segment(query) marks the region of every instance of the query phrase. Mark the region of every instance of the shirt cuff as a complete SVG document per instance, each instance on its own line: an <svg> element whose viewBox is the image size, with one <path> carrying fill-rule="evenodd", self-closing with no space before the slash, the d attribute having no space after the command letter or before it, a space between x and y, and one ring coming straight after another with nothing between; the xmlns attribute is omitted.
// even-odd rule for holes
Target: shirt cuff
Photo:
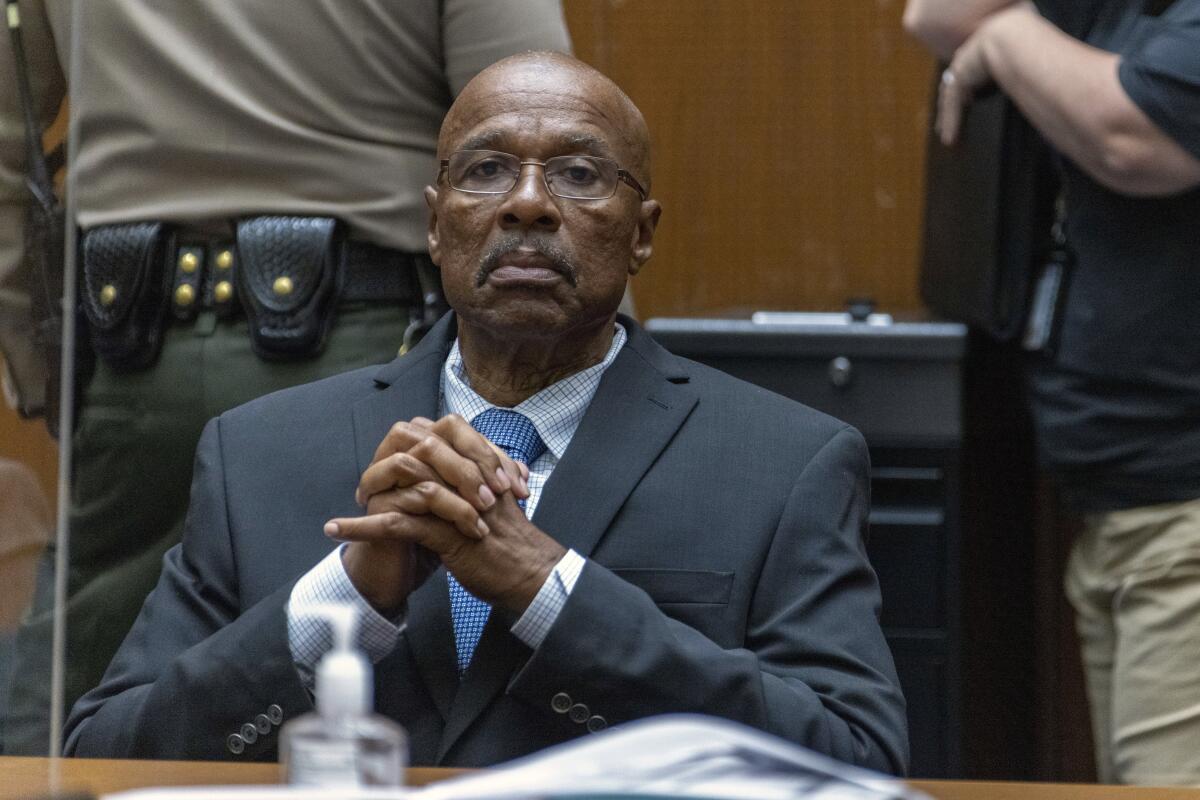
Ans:
<svg viewBox="0 0 1200 800"><path fill-rule="evenodd" d="M294 663L305 687L311 691L314 686L314 673L317 662L334 645L330 626L322 617L304 610L316 604L349 604L358 610L357 645L373 663L377 663L394 649L406 625L403 613L398 620L390 620L377 612L356 590L345 570L342 560L342 551L347 546L343 543L304 575L293 587L286 610L289 644Z"/></svg>
<svg viewBox="0 0 1200 800"><path fill-rule="evenodd" d="M579 578L586 560L571 548L554 567L530 605L510 630L519 639L531 648L536 649L546 637L560 613Z"/></svg>

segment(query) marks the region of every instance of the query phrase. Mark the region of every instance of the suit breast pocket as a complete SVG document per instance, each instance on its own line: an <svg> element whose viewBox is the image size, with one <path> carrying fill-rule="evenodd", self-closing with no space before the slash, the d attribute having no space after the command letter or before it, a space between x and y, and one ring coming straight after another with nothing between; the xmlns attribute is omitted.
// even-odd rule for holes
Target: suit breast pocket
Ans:
<svg viewBox="0 0 1200 800"><path fill-rule="evenodd" d="M730 600L735 574L731 572L675 569L634 568L612 568L613 574L646 592L658 606L693 605L727 605Z"/></svg>

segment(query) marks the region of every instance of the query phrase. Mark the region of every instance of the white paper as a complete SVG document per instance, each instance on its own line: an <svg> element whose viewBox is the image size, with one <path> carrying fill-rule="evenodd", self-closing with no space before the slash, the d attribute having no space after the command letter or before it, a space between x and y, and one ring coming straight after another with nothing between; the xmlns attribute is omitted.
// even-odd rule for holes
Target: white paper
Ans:
<svg viewBox="0 0 1200 800"><path fill-rule="evenodd" d="M435 784L414 795L422 800L469 800L473 798L564 797L575 795L654 795L667 797L751 800L832 799L863 800L918 800L926 796L889 777L838 762L759 731L729 721L694 715L669 715L637 721L509 763L500 768Z"/></svg>

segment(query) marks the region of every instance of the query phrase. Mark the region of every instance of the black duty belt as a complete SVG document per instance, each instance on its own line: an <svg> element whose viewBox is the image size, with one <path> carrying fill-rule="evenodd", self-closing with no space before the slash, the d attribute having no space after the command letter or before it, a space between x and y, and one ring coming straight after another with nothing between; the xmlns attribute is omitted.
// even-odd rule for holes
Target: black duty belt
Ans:
<svg viewBox="0 0 1200 800"><path fill-rule="evenodd" d="M397 305L415 314L425 302L420 275L433 271L427 256L345 239L336 219L313 217L262 216L238 220L234 238L201 235L157 221L95 227L82 235L82 301L96 353L113 367L131 369L148 367L157 358L168 311L176 320L191 320L203 309L210 309L220 316L246 315L255 352L268 359L309 357L321 350L339 302L376 302Z"/></svg>

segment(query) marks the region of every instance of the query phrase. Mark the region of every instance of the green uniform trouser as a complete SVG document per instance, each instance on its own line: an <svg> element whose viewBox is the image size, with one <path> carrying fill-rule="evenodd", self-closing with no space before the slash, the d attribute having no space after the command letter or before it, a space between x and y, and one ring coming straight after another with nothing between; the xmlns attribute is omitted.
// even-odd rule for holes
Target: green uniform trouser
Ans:
<svg viewBox="0 0 1200 800"><path fill-rule="evenodd" d="M245 320L219 321L206 311L193 323L172 323L166 332L162 354L154 366L141 371L116 373L101 362L85 390L73 440L70 560L68 584L65 710L98 682L158 578L163 554L180 539L187 507L194 452L203 426L211 417L263 394L362 366L389 361L397 355L408 320L407 309L373 304L343 304L322 355L302 361L266 362L253 354ZM10 709L1 732L5 754L44 754L48 748L51 629L49 580L54 571L43 568L39 598L19 632Z"/></svg>

